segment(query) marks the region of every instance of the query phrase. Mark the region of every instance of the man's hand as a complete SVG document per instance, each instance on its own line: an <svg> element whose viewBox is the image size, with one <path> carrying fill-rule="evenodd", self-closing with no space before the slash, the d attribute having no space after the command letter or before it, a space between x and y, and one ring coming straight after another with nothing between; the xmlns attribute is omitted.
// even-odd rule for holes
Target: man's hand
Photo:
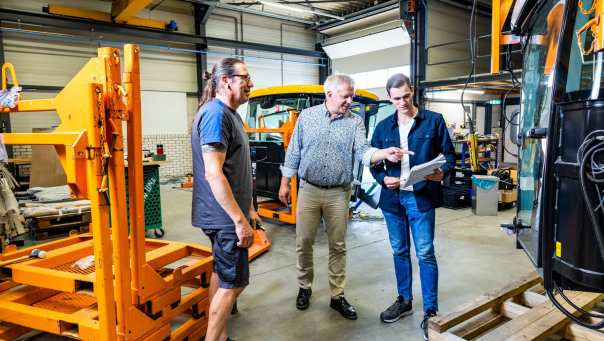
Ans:
<svg viewBox="0 0 604 341"><path fill-rule="evenodd" d="M291 192L289 182L288 180L284 180L282 179L279 191L279 198L282 203L287 207L291 199ZM283 178L286 179L288 178Z"/></svg>
<svg viewBox="0 0 604 341"><path fill-rule="evenodd" d="M388 147L390 148L381 149L384 154L384 159L386 159L391 162L399 162L402 158L404 154L409 154L411 153L407 150L396 147Z"/></svg>
<svg viewBox="0 0 604 341"><path fill-rule="evenodd" d="M439 182L442 181L442 180L444 176L444 172L440 168L436 170L434 170L436 171L432 174L425 177L426 180Z"/></svg>
<svg viewBox="0 0 604 341"><path fill-rule="evenodd" d="M236 224L235 228L238 239L237 246L243 248L249 248L253 243L253 231L249 223L245 219L241 222Z"/></svg>
<svg viewBox="0 0 604 341"><path fill-rule="evenodd" d="M255 229L262 224L262 221L257 211L252 207L251 207L249 211L250 220L252 228Z"/></svg>
<svg viewBox="0 0 604 341"><path fill-rule="evenodd" d="M393 190L400 187L400 178L398 177L391 177L387 176L385 177L384 178L384 183L387 188Z"/></svg>

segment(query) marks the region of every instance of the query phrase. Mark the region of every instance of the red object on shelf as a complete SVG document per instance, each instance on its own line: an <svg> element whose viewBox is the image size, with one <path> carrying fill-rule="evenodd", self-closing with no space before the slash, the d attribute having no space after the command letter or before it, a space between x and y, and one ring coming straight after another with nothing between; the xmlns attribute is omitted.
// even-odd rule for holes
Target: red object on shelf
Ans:
<svg viewBox="0 0 604 341"><path fill-rule="evenodd" d="M163 144L157 144L156 147L156 154L159 155L163 155L164 153Z"/></svg>

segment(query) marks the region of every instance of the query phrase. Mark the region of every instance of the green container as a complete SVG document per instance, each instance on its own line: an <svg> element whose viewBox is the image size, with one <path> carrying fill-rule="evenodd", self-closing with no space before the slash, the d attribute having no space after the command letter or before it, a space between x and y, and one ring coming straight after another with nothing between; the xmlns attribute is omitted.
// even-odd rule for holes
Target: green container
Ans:
<svg viewBox="0 0 604 341"><path fill-rule="evenodd" d="M153 164L143 166L144 184L144 201L145 223L145 230L154 230L154 235L159 238L163 237L165 232L162 225L161 195L160 194L159 165ZM130 220L129 215L129 203L128 180L128 173L126 170L126 194L128 214L128 220Z"/></svg>

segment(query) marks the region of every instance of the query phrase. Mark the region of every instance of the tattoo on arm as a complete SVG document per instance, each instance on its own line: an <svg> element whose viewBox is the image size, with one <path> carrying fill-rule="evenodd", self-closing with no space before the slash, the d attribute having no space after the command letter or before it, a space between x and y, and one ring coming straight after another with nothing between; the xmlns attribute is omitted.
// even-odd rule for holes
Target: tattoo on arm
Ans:
<svg viewBox="0 0 604 341"><path fill-rule="evenodd" d="M208 143L210 144L206 144L202 145L202 153L217 152L224 152L226 149L224 145L220 143Z"/></svg>

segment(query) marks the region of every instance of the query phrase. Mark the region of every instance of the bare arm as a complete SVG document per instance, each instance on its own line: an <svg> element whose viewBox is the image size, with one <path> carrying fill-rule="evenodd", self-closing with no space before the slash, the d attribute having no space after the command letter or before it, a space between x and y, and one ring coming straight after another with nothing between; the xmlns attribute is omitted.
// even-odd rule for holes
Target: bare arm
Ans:
<svg viewBox="0 0 604 341"><path fill-rule="evenodd" d="M225 161L226 153L220 146L212 145L202 145L202 155L204 163L205 173L205 177L209 184L215 199L229 216L234 223L239 240L238 246L246 248L252 244L253 238L251 227L245 215L235 200L231 187L226 178L222 169Z"/></svg>

